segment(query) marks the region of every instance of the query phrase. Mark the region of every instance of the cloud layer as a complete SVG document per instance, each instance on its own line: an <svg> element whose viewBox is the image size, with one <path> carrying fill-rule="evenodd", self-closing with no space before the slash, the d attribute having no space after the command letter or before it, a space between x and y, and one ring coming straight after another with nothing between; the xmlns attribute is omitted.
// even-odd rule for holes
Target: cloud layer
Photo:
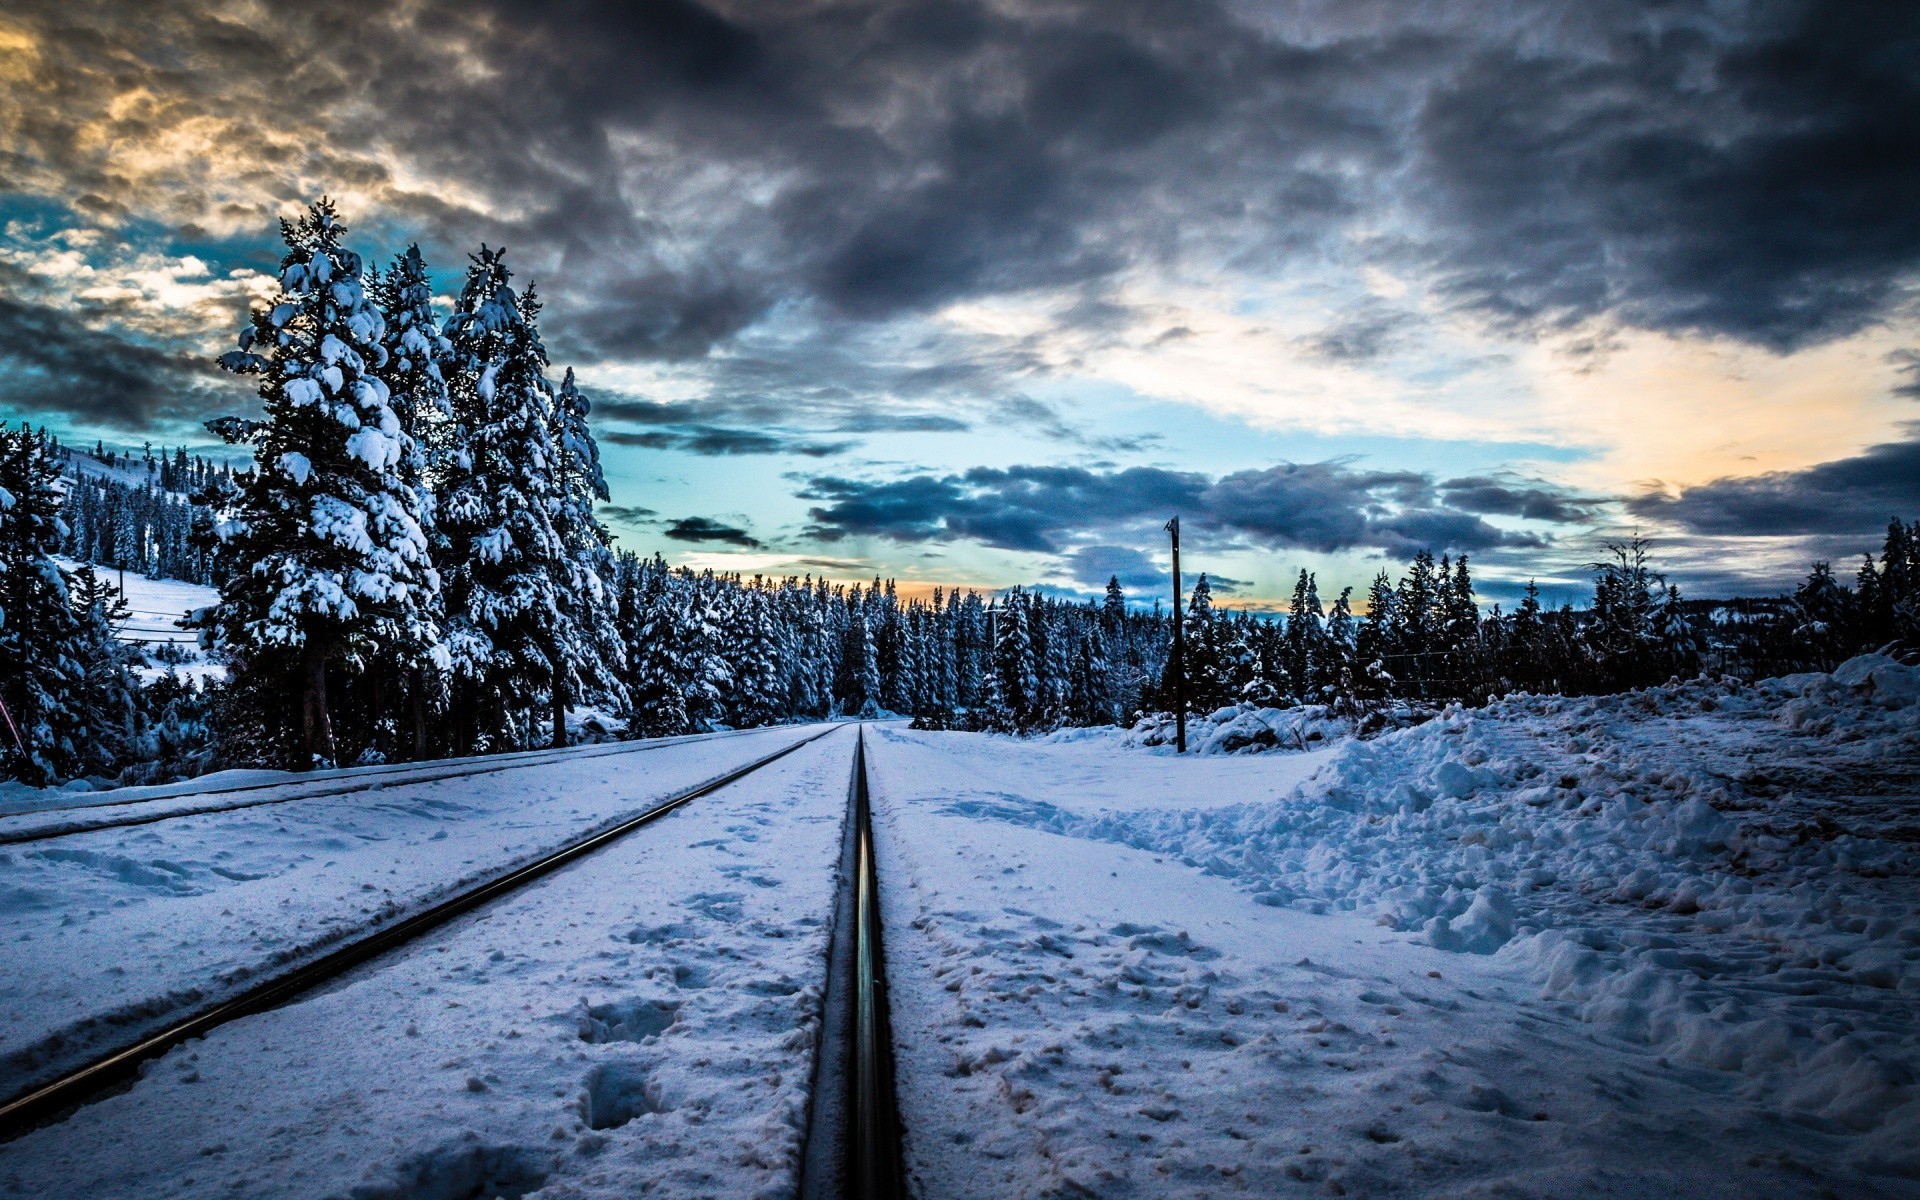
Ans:
<svg viewBox="0 0 1920 1200"><path fill-rule="evenodd" d="M758 378L796 400L845 404L844 377L857 378L864 401L915 393L1007 395L1017 362L967 362L959 343L859 371L817 350L846 333L968 299L1063 288L1102 304L1115 281L1158 270L1264 274L1284 263L1345 254L1427 274L1447 304L1526 331L1597 319L1789 348L1858 329L1884 314L1920 259L1920 71L1913 70L1920 9L1868 2L1675 4L1345 6L1277 13L1266 25L1217 5L1123 0L1019 6L966 1L763 4L683 0L301 5L255 21L225 8L22 0L6 16L15 38L0 100L0 190L57 199L106 228L157 220L191 238L258 238L284 204L332 190L374 235L424 234L443 266L476 240L505 241L546 286L559 353L580 360L701 361L770 324L788 323L795 339L713 367L720 392ZM1365 360L1404 332L1409 314L1375 301L1339 316L1313 348L1333 360Z"/></svg>
<svg viewBox="0 0 1920 1200"><path fill-rule="evenodd" d="M1447 503L1430 475L1415 472L1362 470L1338 461L1239 471L1218 478L1146 466L1103 471L1078 467L979 468L946 476L918 475L875 482L821 475L810 480L802 497L820 502L809 509L811 537L830 542L865 536L905 543L970 541L1005 550L1067 555L1072 573L1083 582L1095 582L1122 568L1143 576L1151 566L1109 544L1079 544L1104 535L1141 532L1177 514L1186 532L1202 544L1330 552L1372 548L1399 554L1545 545L1539 534L1499 529L1472 511Z"/></svg>
<svg viewBox="0 0 1920 1200"><path fill-rule="evenodd" d="M1920 439L1874 445L1859 455L1816 465L1805 470L1777 472L1741 478L1725 478L1675 492L1652 492L1629 501L1628 508L1637 515L1666 522L1694 534L1748 537L1763 536L1856 535L1884 527L1890 518L1909 519L1920 510Z"/></svg>

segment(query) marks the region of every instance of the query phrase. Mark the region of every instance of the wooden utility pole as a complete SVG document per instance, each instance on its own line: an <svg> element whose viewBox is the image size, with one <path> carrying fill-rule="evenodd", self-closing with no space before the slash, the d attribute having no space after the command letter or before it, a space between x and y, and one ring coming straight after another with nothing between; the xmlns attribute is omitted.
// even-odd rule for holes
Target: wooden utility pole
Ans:
<svg viewBox="0 0 1920 1200"><path fill-rule="evenodd" d="M1165 526L1171 537L1173 601L1173 659L1172 668L1175 708L1177 753L1184 754L1186 747L1186 682L1180 564L1179 519L1176 515Z"/></svg>

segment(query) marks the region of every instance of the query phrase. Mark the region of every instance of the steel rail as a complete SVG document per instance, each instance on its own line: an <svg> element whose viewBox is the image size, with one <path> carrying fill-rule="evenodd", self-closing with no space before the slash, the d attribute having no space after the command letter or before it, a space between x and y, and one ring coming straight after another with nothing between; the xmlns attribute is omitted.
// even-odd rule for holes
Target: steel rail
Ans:
<svg viewBox="0 0 1920 1200"><path fill-rule="evenodd" d="M202 1036L222 1024L279 1005L386 952L406 945L454 918L511 893L673 811L695 799L724 788L838 729L835 725L682 792L639 815L574 842L385 927L374 930L311 961L263 981L230 998L207 1007L133 1043L0 1103L0 1142L9 1141L82 1104L102 1090L136 1073L141 1063L190 1038Z"/></svg>
<svg viewBox="0 0 1920 1200"><path fill-rule="evenodd" d="M875 862L873 855L863 727L855 749L827 961L826 983L801 1165L799 1200L896 1200L904 1195L898 1114L892 1075L892 1042L887 1013Z"/></svg>
<svg viewBox="0 0 1920 1200"><path fill-rule="evenodd" d="M55 819L24 830L0 830L0 846L16 845L106 830L143 825L183 817L214 814L387 788L495 773L545 765L564 760L581 761L767 732L787 727L773 726L614 744L509 752L497 755L359 769L365 773L330 776L321 780L284 780L181 793L0 814L0 821L29 822L38 816ZM155 813L87 820L86 816L96 810L118 808L202 795L221 796L289 787L302 789L295 794L224 803L175 808ZM58 816L65 816L70 824L58 823Z"/></svg>
<svg viewBox="0 0 1920 1200"><path fill-rule="evenodd" d="M884 958L865 754L863 726L856 747L854 798L857 843L855 1001L853 1140L849 1195L857 1200L895 1200L903 1195L900 1131L892 1065L892 1043L884 973Z"/></svg>

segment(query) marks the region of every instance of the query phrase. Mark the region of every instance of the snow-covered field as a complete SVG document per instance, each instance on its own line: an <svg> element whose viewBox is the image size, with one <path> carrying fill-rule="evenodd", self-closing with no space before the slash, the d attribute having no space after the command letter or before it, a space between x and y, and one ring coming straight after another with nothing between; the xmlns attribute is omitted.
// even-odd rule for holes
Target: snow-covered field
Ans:
<svg viewBox="0 0 1920 1200"><path fill-rule="evenodd" d="M1302 1183L1349 1194L1920 1195L1920 672L1882 659L1752 687L1702 683L1602 699L1519 699L1324 754L1313 776L1282 792L1273 772L1299 769L1301 757L1203 760L1185 779L1099 739L1036 747L969 735L882 732L871 749L892 981L912 1168L928 1196L1283 1194Z"/></svg>
<svg viewBox="0 0 1920 1200"><path fill-rule="evenodd" d="M914 1192L922 1197L1403 1196L1920 1196L1920 670L1869 657L1835 672L1748 685L1700 681L1613 698L1516 698L1379 737L1300 752L1177 758L1111 731L1035 740L866 726L902 1120ZM796 1185L853 735L838 730L758 774L295 1004L233 1023L160 1059L135 1087L0 1149L0 1196L787 1196ZM466 779L409 782L0 850L0 1052L15 1087L192 995L207 993L814 731L789 728L610 755L603 746ZM141 803L194 804L186 785Z"/></svg>

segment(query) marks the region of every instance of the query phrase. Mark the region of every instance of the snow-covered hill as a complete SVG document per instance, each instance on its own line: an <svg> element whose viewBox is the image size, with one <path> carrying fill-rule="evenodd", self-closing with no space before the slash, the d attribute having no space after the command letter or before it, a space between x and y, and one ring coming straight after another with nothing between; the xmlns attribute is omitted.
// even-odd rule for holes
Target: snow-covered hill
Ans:
<svg viewBox="0 0 1920 1200"><path fill-rule="evenodd" d="M138 669L143 678L151 678L170 670L202 680L224 677L224 667L211 661L199 650L196 633L178 624L188 612L217 602L218 592L210 587L177 580L154 579L132 571L123 572L96 565L93 569L100 578L122 588L131 615L115 627L119 639L148 653L184 655L187 661L144 666ZM55 560L64 568L74 570L83 565L65 558Z"/></svg>

